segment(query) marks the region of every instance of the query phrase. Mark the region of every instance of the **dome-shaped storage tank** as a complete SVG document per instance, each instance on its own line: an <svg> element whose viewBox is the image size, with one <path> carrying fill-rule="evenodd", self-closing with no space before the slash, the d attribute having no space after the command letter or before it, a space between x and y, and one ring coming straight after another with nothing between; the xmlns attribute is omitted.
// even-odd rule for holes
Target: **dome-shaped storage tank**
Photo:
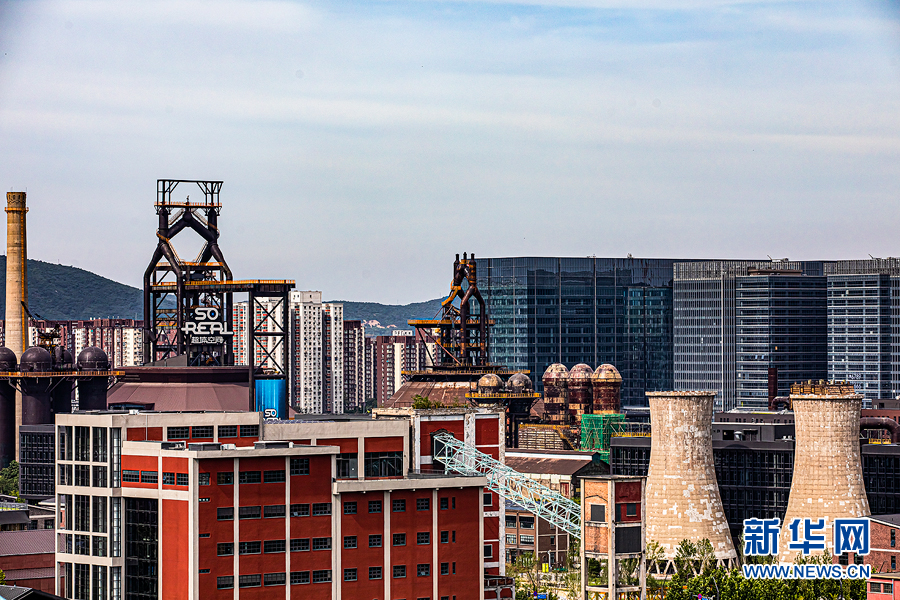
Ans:
<svg viewBox="0 0 900 600"><path fill-rule="evenodd" d="M72 399L74 387L73 380L69 377L54 377L51 389L51 410L54 415L58 414L71 413L72 409ZM55 346L52 351L53 367L53 371L74 371L74 360L72 354L66 349L60 346Z"/></svg>
<svg viewBox="0 0 900 600"><path fill-rule="evenodd" d="M593 374L591 378L593 391L593 413L616 413L620 412L620 390L622 382L622 378L617 369L612 364L601 364Z"/></svg>
<svg viewBox="0 0 900 600"><path fill-rule="evenodd" d="M593 398L592 397L591 380L594 370L587 364L582 363L575 366L569 371L568 388L568 412L572 423L578 423L582 414L591 412Z"/></svg>
<svg viewBox="0 0 900 600"><path fill-rule="evenodd" d="M563 424L567 422L567 409L566 405L568 370L563 364L555 363L548 367L542 377L544 392L544 417L552 423Z"/></svg>
<svg viewBox="0 0 900 600"><path fill-rule="evenodd" d="M512 394L527 394L533 392L533 384L530 378L525 373L516 373L508 379L506 386L507 391Z"/></svg>
<svg viewBox="0 0 900 600"><path fill-rule="evenodd" d="M8 379L0 379L0 468L6 467L15 457L15 399L16 389L10 384ZM13 372L17 370L17 357L13 351L5 347L0 347L0 372Z"/></svg>
<svg viewBox="0 0 900 600"><path fill-rule="evenodd" d="M18 370L24 375L21 379L22 405L21 424L26 425L32 425L53 423L50 393L52 388L53 378L48 376L42 377L29 377L28 373L48 373L52 371L52 357L50 352L42 347L31 347L23 352Z"/></svg>
<svg viewBox="0 0 900 600"><path fill-rule="evenodd" d="M94 410L107 410L107 396L108 376L87 376L78 378L77 384L79 403L79 410L85 411ZM76 365L77 371L108 371L110 366L107 354L102 349L92 346L84 349L79 353Z"/></svg>
<svg viewBox="0 0 900 600"><path fill-rule="evenodd" d="M503 388L503 382L497 374L489 373L482 376L477 383L477 393L483 395L493 395L495 396L500 393Z"/></svg>
<svg viewBox="0 0 900 600"><path fill-rule="evenodd" d="M0 347L0 371L7 372L12 372L17 371L18 361L15 353L10 349L6 347Z"/></svg>

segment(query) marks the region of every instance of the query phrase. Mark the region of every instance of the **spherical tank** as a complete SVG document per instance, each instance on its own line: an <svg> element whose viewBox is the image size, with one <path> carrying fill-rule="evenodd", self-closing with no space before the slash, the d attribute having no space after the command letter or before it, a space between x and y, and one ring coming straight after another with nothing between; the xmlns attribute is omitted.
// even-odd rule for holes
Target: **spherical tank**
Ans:
<svg viewBox="0 0 900 600"><path fill-rule="evenodd" d="M531 380L525 373L516 373L507 380L506 388L508 392L514 394L525 394L533 392L533 385Z"/></svg>
<svg viewBox="0 0 900 600"><path fill-rule="evenodd" d="M108 370L110 366L109 360L107 354L100 348L93 346L85 348L78 354L77 365L78 370Z"/></svg>
<svg viewBox="0 0 900 600"><path fill-rule="evenodd" d="M15 459L15 388L10 384L8 379L0 379L0 468L8 465L10 461ZM0 347L0 372L11 372L17 370L17 357L13 351L5 347Z"/></svg>
<svg viewBox="0 0 900 600"><path fill-rule="evenodd" d="M94 410L107 410L107 392L108 376L94 376L92 377L78 377L77 382L79 405L79 410L85 411ZM110 367L108 356L102 349L92 346L84 349L79 353L76 365L77 371L107 371Z"/></svg>
<svg viewBox="0 0 900 600"><path fill-rule="evenodd" d="M591 412L592 403L591 378L593 374L593 369L587 364L581 363L576 365L569 371L568 390L568 412L573 421L578 423L582 414Z"/></svg>
<svg viewBox="0 0 900 600"><path fill-rule="evenodd" d="M51 409L54 415L65 413L71 413L72 409L72 398L74 387L74 383L72 379L68 377L54 377L51 392ZM54 371L70 371L74 370L74 360L72 354L66 349L59 346L53 348L53 367Z"/></svg>
<svg viewBox="0 0 900 600"><path fill-rule="evenodd" d="M15 354L11 349L4 347L0 347L0 371L9 372L17 371L18 360Z"/></svg>
<svg viewBox="0 0 900 600"><path fill-rule="evenodd" d="M515 415L525 416L529 414L534 400L532 396L533 390L533 385L530 378L523 373L515 373L506 381L506 389L510 396L508 403L508 410Z"/></svg>
<svg viewBox="0 0 900 600"><path fill-rule="evenodd" d="M568 375L568 370L563 364L555 363L548 367L542 377L544 392L544 412L545 418L554 423L564 423L567 419L566 403Z"/></svg>
<svg viewBox="0 0 900 600"><path fill-rule="evenodd" d="M491 395L496 395L503 389L503 382L500 377L493 373L489 373L482 376L477 383L477 390L478 394Z"/></svg>
<svg viewBox="0 0 900 600"><path fill-rule="evenodd" d="M620 412L620 390L622 381L622 377L616 368L610 364L602 364L596 369L591 378L593 393L593 413L616 413Z"/></svg>
<svg viewBox="0 0 900 600"><path fill-rule="evenodd" d="M51 377L27 377L29 373L43 373L52 371L52 357L50 352L42 347L31 347L23 352L18 371L27 376L21 378L22 406L21 424L26 425L32 425L53 423L50 393L53 381Z"/></svg>

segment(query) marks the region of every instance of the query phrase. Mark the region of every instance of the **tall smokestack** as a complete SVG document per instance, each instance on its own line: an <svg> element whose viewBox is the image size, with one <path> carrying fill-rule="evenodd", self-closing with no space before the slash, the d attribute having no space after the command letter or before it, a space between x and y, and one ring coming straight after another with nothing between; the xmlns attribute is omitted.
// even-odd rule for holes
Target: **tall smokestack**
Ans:
<svg viewBox="0 0 900 600"><path fill-rule="evenodd" d="M6 272L5 346L13 351L19 359L28 343L28 323L22 302L28 303L27 276L26 212L26 192L8 192L7 197L7 247Z"/></svg>
<svg viewBox="0 0 900 600"><path fill-rule="evenodd" d="M695 543L707 538L711 542L717 562L726 566L736 565L737 557L722 504L715 471L711 441L711 427L715 392L703 391L682 391L678 392L646 392L650 405L652 438L649 471L646 486L646 539L658 542L669 560L674 558L678 544L685 539Z"/></svg>
<svg viewBox="0 0 900 600"><path fill-rule="evenodd" d="M782 561L792 559L799 551L789 549L790 534L786 526L795 518L809 518L815 521L823 517L828 518L824 532L827 546L832 547L833 519L866 517L871 514L863 479L859 439L860 417L862 395L856 393L852 384L818 383L792 384L790 398L793 406L795 425L795 449L793 477L779 545L779 554Z"/></svg>
<svg viewBox="0 0 900 600"><path fill-rule="evenodd" d="M5 346L14 352L17 357L21 358L28 341L28 322L22 302L28 302L27 282L26 219L26 192L7 192L7 240L5 316ZM22 395L16 392L15 415L16 433L15 440L16 458L18 458L19 438L18 431L22 421Z"/></svg>

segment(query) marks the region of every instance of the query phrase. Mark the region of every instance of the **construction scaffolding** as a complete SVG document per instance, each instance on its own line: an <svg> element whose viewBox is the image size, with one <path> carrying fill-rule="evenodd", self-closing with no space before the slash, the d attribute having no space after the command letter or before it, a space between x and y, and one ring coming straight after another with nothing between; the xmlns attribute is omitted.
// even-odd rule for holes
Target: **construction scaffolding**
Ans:
<svg viewBox="0 0 900 600"><path fill-rule="evenodd" d="M581 528L581 509L579 504L540 484L484 453L446 433L442 433L434 436L435 446L434 460L443 464L446 470L467 475L479 475L487 477L487 487L502 497L517 504L553 525L562 529L580 540L582 535Z"/></svg>
<svg viewBox="0 0 900 600"><path fill-rule="evenodd" d="M584 414L581 419L581 450L596 450L606 463L609 459L610 440L614 430L614 426L623 423L626 415L619 413L604 413L602 414Z"/></svg>

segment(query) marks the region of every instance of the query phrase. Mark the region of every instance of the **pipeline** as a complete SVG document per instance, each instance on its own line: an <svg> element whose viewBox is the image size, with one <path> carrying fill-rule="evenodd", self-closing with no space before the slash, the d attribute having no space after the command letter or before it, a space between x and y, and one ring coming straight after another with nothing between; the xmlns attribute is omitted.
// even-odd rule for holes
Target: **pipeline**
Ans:
<svg viewBox="0 0 900 600"><path fill-rule="evenodd" d="M900 443L900 424L893 420L886 417L860 417L860 430L888 430L891 435L891 443L896 444Z"/></svg>

